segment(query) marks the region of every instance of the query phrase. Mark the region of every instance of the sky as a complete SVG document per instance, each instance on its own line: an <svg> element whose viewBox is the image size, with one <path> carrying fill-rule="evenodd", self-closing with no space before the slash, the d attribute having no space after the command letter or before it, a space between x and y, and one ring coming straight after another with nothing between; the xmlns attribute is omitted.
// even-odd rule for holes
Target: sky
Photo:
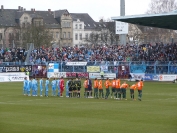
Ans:
<svg viewBox="0 0 177 133"><path fill-rule="evenodd" d="M0 0L0 4L4 6L4 9L18 9L18 6L20 6L24 8L26 8L26 10L31 10L31 8L35 8L35 10L46 11L49 9L53 10L51 11L62 9L66 9L71 13L88 13L95 21L99 21L102 18L106 19L117 16L120 16L120 0ZM151 0L125 0L125 15L131 15L146 14L144 13L148 10Z"/></svg>

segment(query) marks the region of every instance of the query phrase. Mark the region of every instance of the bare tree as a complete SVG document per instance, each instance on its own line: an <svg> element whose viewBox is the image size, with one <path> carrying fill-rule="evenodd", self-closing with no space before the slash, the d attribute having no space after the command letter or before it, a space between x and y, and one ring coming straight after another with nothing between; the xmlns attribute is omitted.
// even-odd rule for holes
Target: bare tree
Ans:
<svg viewBox="0 0 177 133"><path fill-rule="evenodd" d="M85 42L89 42L89 43L97 45L99 43L99 39L100 35L98 32L92 32L88 38L85 38Z"/></svg>
<svg viewBox="0 0 177 133"><path fill-rule="evenodd" d="M42 25L38 26L32 25L28 25L28 26L21 29L22 35L23 45L26 45L28 43L33 43L36 48L40 48L42 46L49 46L51 44L52 38L49 32L49 30Z"/></svg>
<svg viewBox="0 0 177 133"><path fill-rule="evenodd" d="M85 42L89 42L93 44L117 44L119 37L119 36L115 34L115 22L114 22L107 20L108 21L110 22L106 22L106 19L103 18L105 17L101 17L101 20L96 24L97 26L95 27L95 31L90 34L89 38L85 38Z"/></svg>
<svg viewBox="0 0 177 133"><path fill-rule="evenodd" d="M119 39L119 35L117 34L115 34L115 22L114 22L110 20L111 21L106 22L106 27L109 31L110 35L109 33L110 44L115 44L113 43L117 44Z"/></svg>
<svg viewBox="0 0 177 133"><path fill-rule="evenodd" d="M169 42L173 36L171 35L176 33L172 30L164 29L160 28L146 27L141 27L141 29L144 34L143 36L150 42L150 41L157 42L163 41L164 42ZM173 11L177 9L177 4L175 0L151 0L151 2L149 6L149 11L148 9L147 14L154 14L165 13Z"/></svg>
<svg viewBox="0 0 177 133"><path fill-rule="evenodd" d="M148 9L147 14L155 14L168 12L173 11L177 9L177 4L175 0L151 0L151 2L149 6L149 11Z"/></svg>
<svg viewBox="0 0 177 133"><path fill-rule="evenodd" d="M130 24L129 25L129 32L127 36L128 37L128 41L131 42L136 43L137 40L139 42L137 43L142 43L143 41L142 33L139 27L136 26L138 25Z"/></svg>

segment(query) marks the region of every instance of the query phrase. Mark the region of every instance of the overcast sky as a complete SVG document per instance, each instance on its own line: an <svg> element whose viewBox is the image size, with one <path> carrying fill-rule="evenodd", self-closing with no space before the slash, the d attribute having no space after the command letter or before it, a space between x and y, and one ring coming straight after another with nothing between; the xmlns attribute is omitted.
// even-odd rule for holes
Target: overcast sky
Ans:
<svg viewBox="0 0 177 133"><path fill-rule="evenodd" d="M97 21L102 17L106 18L105 19L117 16L120 16L120 0L0 0L0 4L3 5L4 5L4 9L17 9L19 5L20 6L24 8L26 8L26 10L31 10L31 8L35 8L36 12L38 10L46 11L45 10L51 9L53 12L53 10L66 9L71 13L87 13L96 21ZM126 10L125 11L126 15L131 15L144 14L147 10L149 7L149 2L150 4L151 0L125 0L125 6Z"/></svg>

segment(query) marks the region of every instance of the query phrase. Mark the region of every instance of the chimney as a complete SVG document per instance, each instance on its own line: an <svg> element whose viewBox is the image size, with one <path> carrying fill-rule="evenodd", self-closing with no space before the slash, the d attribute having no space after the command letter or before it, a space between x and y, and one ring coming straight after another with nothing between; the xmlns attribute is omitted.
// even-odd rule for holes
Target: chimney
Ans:
<svg viewBox="0 0 177 133"><path fill-rule="evenodd" d="M51 9L48 9L48 12L51 13Z"/></svg>
<svg viewBox="0 0 177 133"><path fill-rule="evenodd" d="M25 11L26 11L26 8L22 9Z"/></svg>
<svg viewBox="0 0 177 133"><path fill-rule="evenodd" d="M23 7L21 7L21 11L23 11Z"/></svg>
<svg viewBox="0 0 177 133"><path fill-rule="evenodd" d="M1 5L1 11L3 11L4 7L5 6Z"/></svg>
<svg viewBox="0 0 177 133"><path fill-rule="evenodd" d="M31 8L31 11L33 11L33 8Z"/></svg>
<svg viewBox="0 0 177 133"><path fill-rule="evenodd" d="M103 23L103 19L100 19L99 22L102 23Z"/></svg>
<svg viewBox="0 0 177 133"><path fill-rule="evenodd" d="M35 8L33 10L35 13Z"/></svg>
<svg viewBox="0 0 177 133"><path fill-rule="evenodd" d="M21 6L18 6L18 11L22 10L21 9Z"/></svg>

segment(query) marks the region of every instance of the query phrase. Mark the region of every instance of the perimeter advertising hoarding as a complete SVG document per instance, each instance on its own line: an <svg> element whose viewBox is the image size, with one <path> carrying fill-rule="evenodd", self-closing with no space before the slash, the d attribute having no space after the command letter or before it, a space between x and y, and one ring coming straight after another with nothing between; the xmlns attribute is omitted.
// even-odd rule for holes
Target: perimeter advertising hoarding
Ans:
<svg viewBox="0 0 177 133"><path fill-rule="evenodd" d="M60 77L67 78L77 78L75 77L82 78L88 78L89 76L90 75L86 72L48 72L47 75L48 78L62 78Z"/></svg>
<svg viewBox="0 0 177 133"><path fill-rule="evenodd" d="M32 72L32 65L22 65L18 66L14 65L15 66L6 66L0 67L0 72L28 72L26 71L31 72Z"/></svg>
<svg viewBox="0 0 177 133"><path fill-rule="evenodd" d="M100 66L87 66L87 72L100 72Z"/></svg>
<svg viewBox="0 0 177 133"><path fill-rule="evenodd" d="M69 78L76 78L78 75L78 78L88 78L89 77L89 73L85 72L66 72L66 77Z"/></svg>
<svg viewBox="0 0 177 133"><path fill-rule="evenodd" d="M104 75L104 79L109 78L109 79L113 79L116 78L116 73L105 73ZM100 73L89 73L89 78L92 79L96 79L94 78L101 79L101 77Z"/></svg>

